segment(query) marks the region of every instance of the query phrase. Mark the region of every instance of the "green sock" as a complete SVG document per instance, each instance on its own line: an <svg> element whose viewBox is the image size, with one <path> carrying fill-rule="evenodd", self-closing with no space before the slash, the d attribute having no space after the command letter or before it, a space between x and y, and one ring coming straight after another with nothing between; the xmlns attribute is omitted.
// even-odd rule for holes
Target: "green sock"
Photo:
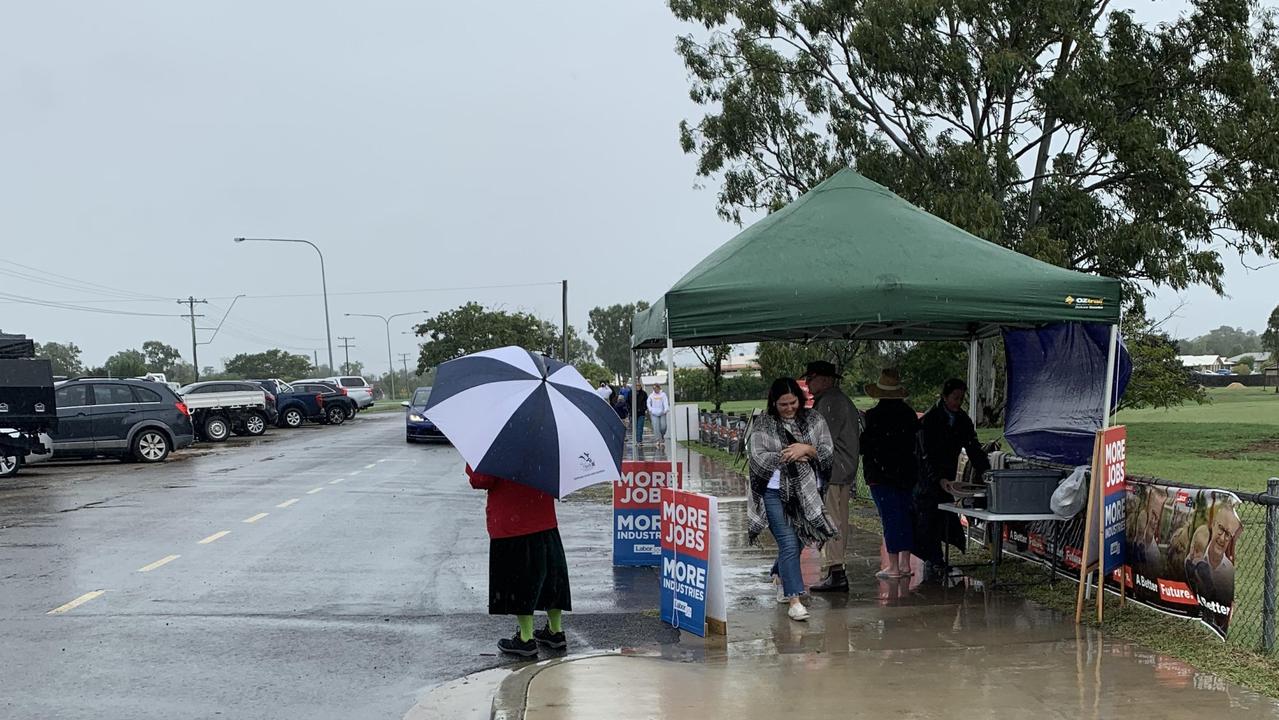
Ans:
<svg viewBox="0 0 1279 720"><path fill-rule="evenodd" d="M532 639L534 628L534 617L531 615L518 615L517 619L519 630L521 640L526 642Z"/></svg>
<svg viewBox="0 0 1279 720"><path fill-rule="evenodd" d="M557 609L551 609L547 611L548 623L550 631L554 633L562 632L562 611Z"/></svg>

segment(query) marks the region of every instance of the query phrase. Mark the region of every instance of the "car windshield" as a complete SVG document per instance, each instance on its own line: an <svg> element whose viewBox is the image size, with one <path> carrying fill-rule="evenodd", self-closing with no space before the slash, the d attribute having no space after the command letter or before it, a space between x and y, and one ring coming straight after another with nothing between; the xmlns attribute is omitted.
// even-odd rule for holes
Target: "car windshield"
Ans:
<svg viewBox="0 0 1279 720"><path fill-rule="evenodd" d="M431 392L431 388L420 388L415 391L411 403L413 406L425 405L428 401Z"/></svg>

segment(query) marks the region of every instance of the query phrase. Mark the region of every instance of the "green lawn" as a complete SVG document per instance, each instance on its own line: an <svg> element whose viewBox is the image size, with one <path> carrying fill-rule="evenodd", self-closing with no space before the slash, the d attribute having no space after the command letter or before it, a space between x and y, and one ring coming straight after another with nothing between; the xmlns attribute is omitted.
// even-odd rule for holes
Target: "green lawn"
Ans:
<svg viewBox="0 0 1279 720"><path fill-rule="evenodd" d="M1268 477L1279 477L1279 394L1258 388L1233 389L1220 388L1207 391L1212 402L1202 405L1190 404L1170 409L1129 410L1119 413L1116 420L1129 428L1130 448L1127 467L1132 474L1155 476L1168 481L1257 492L1264 491ZM764 405L761 400L724 403L725 411L743 413ZM991 428L978 431L984 441L999 438L1002 430ZM874 403L868 397L853 399L863 410ZM710 409L711 403L701 403L702 409Z"/></svg>

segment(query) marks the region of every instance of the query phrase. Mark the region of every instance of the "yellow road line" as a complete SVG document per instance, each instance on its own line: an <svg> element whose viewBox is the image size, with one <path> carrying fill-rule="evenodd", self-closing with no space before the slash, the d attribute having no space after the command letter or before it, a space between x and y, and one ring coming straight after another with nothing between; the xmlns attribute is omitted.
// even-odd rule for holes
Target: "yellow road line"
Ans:
<svg viewBox="0 0 1279 720"><path fill-rule="evenodd" d="M67 603L47 612L47 615L62 614L74 609L104 594L106 590L96 590L87 593Z"/></svg>
<svg viewBox="0 0 1279 720"><path fill-rule="evenodd" d="M270 513L259 513L246 519L241 522L245 523L254 523L268 516Z"/></svg>
<svg viewBox="0 0 1279 720"><path fill-rule="evenodd" d="M355 476L359 475L362 471L363 470L357 470L347 474L350 476Z"/></svg>
<svg viewBox="0 0 1279 720"><path fill-rule="evenodd" d="M323 490L325 488L321 487L317 487L310 490L308 490L306 494L314 494L319 492Z"/></svg>
<svg viewBox="0 0 1279 720"><path fill-rule="evenodd" d="M364 469L371 469L376 467L376 463L372 463L365 466L364 465Z"/></svg>
<svg viewBox="0 0 1279 720"><path fill-rule="evenodd" d="M169 563L179 558L180 555L175 554L167 556L136 570L139 572L149 572Z"/></svg>
<svg viewBox="0 0 1279 720"><path fill-rule="evenodd" d="M329 482L330 485L335 485L340 483L343 482L344 478L339 478Z"/></svg>
<svg viewBox="0 0 1279 720"><path fill-rule="evenodd" d="M229 530L224 530L213 534L199 541L198 544L209 544L231 533Z"/></svg>
<svg viewBox="0 0 1279 720"><path fill-rule="evenodd" d="M300 498L293 498L281 503L276 506L278 508L286 508L298 502L299 502Z"/></svg>

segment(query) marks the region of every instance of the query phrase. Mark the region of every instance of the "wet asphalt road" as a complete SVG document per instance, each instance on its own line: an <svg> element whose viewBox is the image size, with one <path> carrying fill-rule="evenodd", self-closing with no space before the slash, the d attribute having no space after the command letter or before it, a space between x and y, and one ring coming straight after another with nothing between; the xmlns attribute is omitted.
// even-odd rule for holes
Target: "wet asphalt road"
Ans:
<svg viewBox="0 0 1279 720"><path fill-rule="evenodd" d="M343 427L308 426L296 431L274 430L266 438L184 453L159 466L107 462L33 466L0 485L0 608L4 642L0 644L0 718L401 718L421 694L440 682L508 662L495 654L493 642L513 630L513 620L486 615L487 539L483 522L483 495L466 485L461 460L449 446L407 445L400 414L363 415ZM574 612L565 620L572 652L675 641L674 633L655 619L656 581L654 569L616 570L611 567L608 505L578 501L557 507L573 580ZM80 598L80 606L49 614Z"/></svg>

